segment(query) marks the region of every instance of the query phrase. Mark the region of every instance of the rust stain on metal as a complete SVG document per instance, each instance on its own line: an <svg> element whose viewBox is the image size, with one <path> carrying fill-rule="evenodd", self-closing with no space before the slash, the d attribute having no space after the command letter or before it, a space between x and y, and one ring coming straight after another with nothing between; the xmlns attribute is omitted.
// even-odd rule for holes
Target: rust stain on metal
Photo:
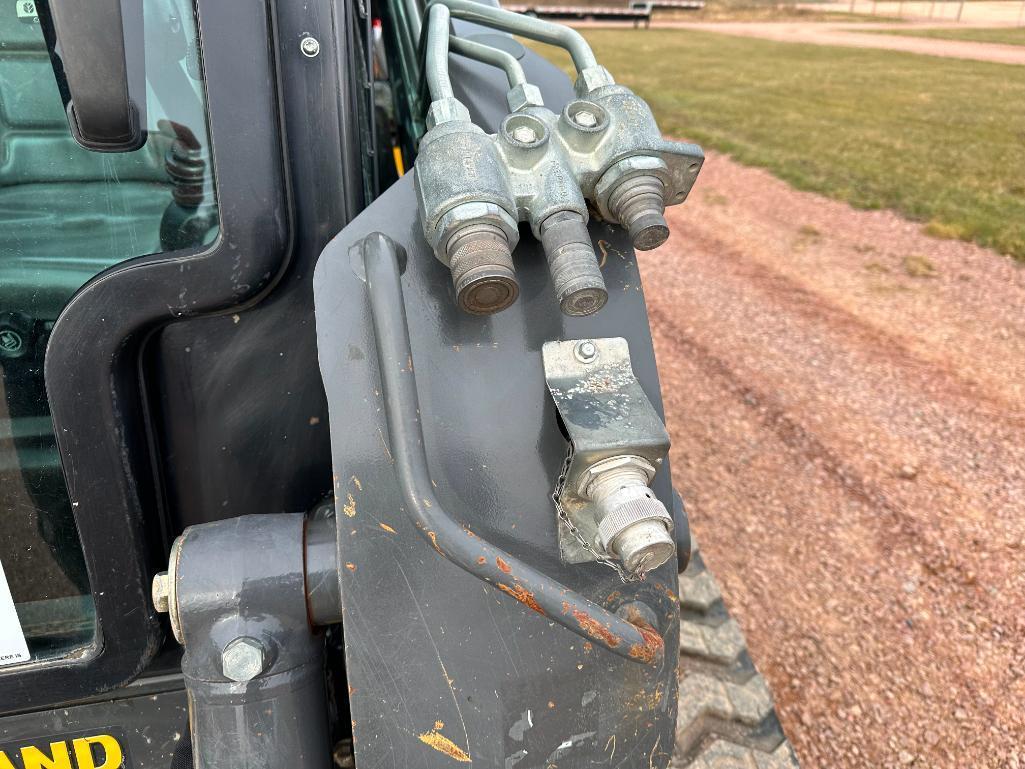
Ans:
<svg viewBox="0 0 1025 769"><path fill-rule="evenodd" d="M538 613L545 616L545 612L537 602L533 593L529 591L521 585L515 585L511 587L503 583L497 583L498 588Z"/></svg>
<svg viewBox="0 0 1025 769"><path fill-rule="evenodd" d="M620 639L606 627L582 610L573 610L573 615L581 629L590 637L601 642L610 647L615 647L619 645Z"/></svg>
<svg viewBox="0 0 1025 769"><path fill-rule="evenodd" d="M445 723L439 720L435 722L434 728L435 730L439 730L443 728Z"/></svg>
<svg viewBox="0 0 1025 769"><path fill-rule="evenodd" d="M433 547L440 552L440 549L437 544L437 534L433 531L429 530L426 532L431 542Z"/></svg>
<svg viewBox="0 0 1025 769"><path fill-rule="evenodd" d="M383 530L387 532L393 534L397 531L389 525L383 522L379 522L379 527Z"/></svg>
<svg viewBox="0 0 1025 769"><path fill-rule="evenodd" d="M593 645L589 642L585 641L583 644L583 648L585 652L589 652L593 649Z"/></svg>
<svg viewBox="0 0 1025 769"><path fill-rule="evenodd" d="M567 614L571 611L571 606L569 602L563 600L562 605L562 614Z"/></svg>
<svg viewBox="0 0 1025 769"><path fill-rule="evenodd" d="M484 565L487 561L486 557L482 556L481 556L477 558L477 563L480 565Z"/></svg>
<svg viewBox="0 0 1025 769"><path fill-rule="evenodd" d="M507 574L511 573L511 568L507 562L501 557L496 557L496 563L498 567L502 572Z"/></svg>
<svg viewBox="0 0 1025 769"><path fill-rule="evenodd" d="M649 663L662 655L664 651L664 643L662 637L652 628L638 625L637 628L644 639L643 643L633 645L629 650L629 656L642 662Z"/></svg>
<svg viewBox="0 0 1025 769"><path fill-rule="evenodd" d="M457 761L469 763L471 760L469 754L457 745L451 740L440 733L437 729L422 733L417 736L419 740L433 749L444 754Z"/></svg>
<svg viewBox="0 0 1025 769"><path fill-rule="evenodd" d="M348 562L345 565L348 570L352 572L355 572L357 567L354 563Z"/></svg>
<svg viewBox="0 0 1025 769"><path fill-rule="evenodd" d="M362 484L360 480L357 476L353 475L351 478L351 481L355 486L357 490L362 491Z"/></svg>
<svg viewBox="0 0 1025 769"><path fill-rule="evenodd" d="M347 503L343 505L343 511L346 516L351 518L356 515L356 505L355 500L352 494L348 492L347 497Z"/></svg>

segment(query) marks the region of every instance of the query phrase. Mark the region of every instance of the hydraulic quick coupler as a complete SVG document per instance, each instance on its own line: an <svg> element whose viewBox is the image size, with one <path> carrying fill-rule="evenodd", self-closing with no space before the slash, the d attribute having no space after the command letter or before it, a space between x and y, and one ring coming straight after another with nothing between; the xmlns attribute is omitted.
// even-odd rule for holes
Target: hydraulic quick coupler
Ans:
<svg viewBox="0 0 1025 769"><path fill-rule="evenodd" d="M451 268L458 304L469 313L496 313L516 301L518 289L511 256L518 241L517 222L527 222L534 236L540 240L549 263L554 292L564 314L590 315L603 307L608 296L587 228L589 202L604 219L626 227L636 250L648 250L663 244L669 233L663 209L684 201L701 167L704 155L696 145L664 140L646 103L624 86L617 85L579 34L569 28L465 0L437 0L428 11L424 67L431 101L427 114L427 128L415 166L415 183L423 232L438 259ZM576 98L556 114L545 106L537 87L527 82L521 65L511 54L476 42L449 36L450 15L567 48L577 69ZM507 99L511 110L496 135L489 135L471 122L467 108L455 98L448 72L449 48L455 52L503 68L510 84Z"/></svg>

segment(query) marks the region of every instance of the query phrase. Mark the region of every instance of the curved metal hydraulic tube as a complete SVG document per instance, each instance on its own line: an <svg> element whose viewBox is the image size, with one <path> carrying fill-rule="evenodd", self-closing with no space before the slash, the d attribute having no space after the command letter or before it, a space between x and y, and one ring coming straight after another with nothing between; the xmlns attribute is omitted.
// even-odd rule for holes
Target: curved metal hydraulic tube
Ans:
<svg viewBox="0 0 1025 769"><path fill-rule="evenodd" d="M451 35L449 41L451 51L459 55L479 61L504 70L506 74L510 88L527 83L525 72L519 62L512 54L494 47Z"/></svg>
<svg viewBox="0 0 1025 769"><path fill-rule="evenodd" d="M469 0L435 0L428 5L427 14L431 13L436 6L445 5L453 17L474 22L563 48L569 52L578 72L586 68L599 65L587 41L577 32L571 28ZM435 67L439 64L446 65L447 73L447 61L434 60ZM433 26L433 19L429 26Z"/></svg>
<svg viewBox="0 0 1025 769"><path fill-rule="evenodd" d="M444 509L434 493L428 467L400 276L400 247L384 235L377 233L368 236L361 244L377 347L391 450L408 514L422 535L438 553L476 577L490 583L538 613L618 655L642 663L660 663L664 653L663 639L655 629L632 623L598 605L477 536L469 528L458 525Z"/></svg>

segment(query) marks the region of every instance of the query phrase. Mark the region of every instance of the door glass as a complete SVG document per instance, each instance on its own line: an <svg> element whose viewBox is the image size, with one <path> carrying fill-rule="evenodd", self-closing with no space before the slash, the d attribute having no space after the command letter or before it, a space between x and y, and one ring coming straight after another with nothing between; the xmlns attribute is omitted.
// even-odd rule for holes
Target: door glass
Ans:
<svg viewBox="0 0 1025 769"><path fill-rule="evenodd" d="M96 635L93 605L84 562L56 446L44 385L43 360L49 333L61 309L82 285L106 268L136 256L210 244L218 234L218 220L209 155L205 95L193 7L190 0L148 0L144 1L148 137L145 146L133 153L107 154L85 151L72 140L33 2L18 0L0 7L0 500L0 558L32 660L62 655L92 642ZM88 408L88 394L83 394L83 408Z"/></svg>

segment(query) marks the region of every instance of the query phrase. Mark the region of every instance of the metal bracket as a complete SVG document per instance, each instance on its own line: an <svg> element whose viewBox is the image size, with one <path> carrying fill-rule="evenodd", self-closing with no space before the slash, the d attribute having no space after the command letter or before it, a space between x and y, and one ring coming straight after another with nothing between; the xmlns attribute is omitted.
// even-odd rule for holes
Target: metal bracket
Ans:
<svg viewBox="0 0 1025 769"><path fill-rule="evenodd" d="M570 441L570 453L557 487L556 503L567 515L569 522L559 516L559 542L562 557L568 564L608 560L598 541L597 505L582 495L581 485L589 468L603 459L629 456L643 458L657 468L662 464L670 445L669 436L663 423L634 375L627 342L622 337L589 340L552 341L544 344L542 354L546 381ZM573 526L581 537L575 536Z"/></svg>

